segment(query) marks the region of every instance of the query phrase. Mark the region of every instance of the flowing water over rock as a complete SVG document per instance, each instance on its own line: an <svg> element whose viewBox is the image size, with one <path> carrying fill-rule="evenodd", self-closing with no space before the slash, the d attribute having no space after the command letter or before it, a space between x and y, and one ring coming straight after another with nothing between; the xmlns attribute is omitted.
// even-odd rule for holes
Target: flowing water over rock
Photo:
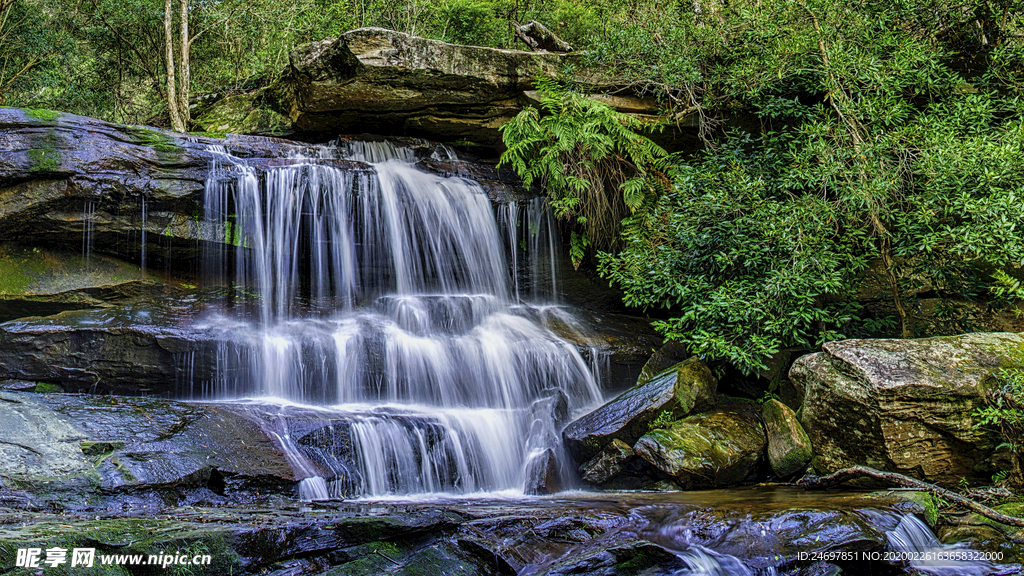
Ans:
<svg viewBox="0 0 1024 576"><path fill-rule="evenodd" d="M570 315L555 306L525 303L519 296L553 299L557 294L555 263L559 248L549 212L538 201L494 207L481 187L471 180L420 171L415 151L385 142L345 142L313 149L290 165L259 171L221 149L212 148L216 160L206 185L206 223L224 231L226 248L208 254L206 274L211 278L234 278L233 296L224 302L225 312L207 319L203 327L218 334L216 379L182 383L194 398L230 400L268 396L279 409L269 415L266 401L252 406L253 417L269 426L291 458L308 497L524 490L529 462L549 450L562 463L557 404L578 411L599 402L600 355L595 349L587 362L576 348L546 326L582 330ZM370 163L375 173L351 172L331 165L337 158ZM454 156L442 147L434 155ZM569 483L571 474L554 472Z"/></svg>

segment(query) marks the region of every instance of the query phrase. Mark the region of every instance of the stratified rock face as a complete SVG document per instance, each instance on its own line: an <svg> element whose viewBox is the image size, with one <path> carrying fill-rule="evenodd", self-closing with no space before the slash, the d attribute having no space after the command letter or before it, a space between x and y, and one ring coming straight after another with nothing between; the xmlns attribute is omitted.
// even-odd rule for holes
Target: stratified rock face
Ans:
<svg viewBox="0 0 1024 576"><path fill-rule="evenodd" d="M712 372L696 357L680 363L660 374L648 382L634 387L590 413L570 423L563 431L563 438L569 451L578 462L583 462L595 456L611 439L618 439L630 445L647 431L650 423L659 417L678 419L692 412L710 408L714 403L717 381Z"/></svg>
<svg viewBox="0 0 1024 576"><path fill-rule="evenodd" d="M0 374L8 378L57 383L66 390L110 394L174 396L188 395L189 390L179 390L180 383L175 381L175 375L184 370L192 372L196 382L212 378L216 363L217 342L206 332L182 325L188 316L186 310L149 304L139 304L122 308L69 311L45 318L28 318L0 324Z"/></svg>
<svg viewBox="0 0 1024 576"><path fill-rule="evenodd" d="M212 495L231 496L230 491L266 488L290 490L296 480L288 461L269 436L253 422L225 407L139 398L63 395L0 392L0 479L4 488L29 491L36 499L66 509L100 504L102 500L116 494L139 495L148 490L209 489Z"/></svg>
<svg viewBox="0 0 1024 576"><path fill-rule="evenodd" d="M636 454L657 468L677 479L684 488L706 488L735 485L752 476L766 443L765 432L752 405L740 404L721 408L710 412L686 418L665 429L656 429L641 437L633 447Z"/></svg>
<svg viewBox="0 0 1024 576"><path fill-rule="evenodd" d="M88 260L80 254L35 247L17 247L0 244L0 322L31 316L47 316L66 311L126 304L144 297L159 296L175 291L172 285L145 273L138 267L107 257L93 254Z"/></svg>
<svg viewBox="0 0 1024 576"><path fill-rule="evenodd" d="M258 169L296 163L288 158L309 149L307 145L278 139L241 136L218 138L185 135L146 127L118 125L86 117L55 112L0 108L0 239L30 246L82 247L84 256L94 249L132 261L139 261L144 248L148 253L150 267L162 266L169 261L198 263L203 243L225 243L226 229L203 218L204 189L214 155L209 148L218 145L247 160ZM345 160L323 160L348 170L370 172L369 165Z"/></svg>
<svg viewBox="0 0 1024 576"><path fill-rule="evenodd" d="M762 407L762 418L767 435L769 462L774 473L779 477L784 478L796 473L810 462L812 455L812 448L809 437L799 422L795 412L786 405L775 399L770 399Z"/></svg>
<svg viewBox="0 0 1024 576"><path fill-rule="evenodd" d="M338 38L301 46L291 53L290 68L275 90L280 93L281 107L299 132L334 132L368 131L381 133L430 134L433 138L445 140L466 139L484 143L499 141L497 128L521 110L522 91L531 89L535 77L554 77L559 69L562 55L455 45L378 28L365 28L348 32Z"/></svg>
<svg viewBox="0 0 1024 576"><path fill-rule="evenodd" d="M444 141L465 140L487 146L500 145L499 127L536 99L535 84L536 78L558 78L565 64L576 63L576 69L583 69L580 55L522 51L450 44L380 28L363 28L344 33L341 37L302 45L290 54L290 64L276 83L256 93L225 98L204 111L195 121L206 130L271 135L301 134L307 137L333 137L339 133L365 132L422 136ZM624 112L654 118L662 107L655 99L629 94L603 97L608 104ZM598 93L624 88L629 83L599 75L578 75L572 79L582 90Z"/></svg>
<svg viewBox="0 0 1024 576"><path fill-rule="evenodd" d="M985 393L994 385L993 375L1003 368L1024 367L1024 336L1008 333L978 333L959 336L909 340L850 340L824 344L823 352L800 357L790 371L790 378L803 392L801 419L815 450L814 469L821 474L857 464L903 473L933 482L955 484L962 477L988 479L992 472L992 454L997 441L992 433L974 426L973 412L984 405Z"/></svg>

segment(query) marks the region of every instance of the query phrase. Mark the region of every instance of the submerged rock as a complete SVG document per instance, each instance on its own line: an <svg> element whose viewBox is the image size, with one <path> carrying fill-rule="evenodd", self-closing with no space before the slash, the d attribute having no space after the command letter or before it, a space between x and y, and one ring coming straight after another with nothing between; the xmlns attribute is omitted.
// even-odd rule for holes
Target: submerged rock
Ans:
<svg viewBox="0 0 1024 576"><path fill-rule="evenodd" d="M749 478L754 472L766 442L765 433L754 408L746 404L737 404L683 419L668 428L652 430L639 439L633 448L636 454L660 470L677 479L684 488L704 488L735 485Z"/></svg>
<svg viewBox="0 0 1024 576"><path fill-rule="evenodd" d="M705 410L713 406L717 381L709 369L696 357L676 365L660 374L649 382L635 386L599 408L569 424L563 431L563 438L569 451L578 462L589 460L613 439L619 439L628 444L632 444L647 431L651 422L660 417L671 420L680 418L694 411Z"/></svg>
<svg viewBox="0 0 1024 576"><path fill-rule="evenodd" d="M790 380L804 392L800 419L815 449L813 465L818 473L828 473L847 466L860 464L954 486L962 478L987 480L995 470L994 455L998 440L993 431L975 426L974 412L985 404L985 394L995 386L995 376L1000 369L1024 367L1024 336L1008 333L978 333L959 336L908 340L853 340L825 343L822 352L800 357L790 371Z"/></svg>
<svg viewBox="0 0 1024 576"><path fill-rule="evenodd" d="M768 453L768 459L773 471L778 477L785 478L799 471L811 461L812 455L812 448L808 435L799 422L795 412L786 405L772 398L763 404L761 414L767 435Z"/></svg>

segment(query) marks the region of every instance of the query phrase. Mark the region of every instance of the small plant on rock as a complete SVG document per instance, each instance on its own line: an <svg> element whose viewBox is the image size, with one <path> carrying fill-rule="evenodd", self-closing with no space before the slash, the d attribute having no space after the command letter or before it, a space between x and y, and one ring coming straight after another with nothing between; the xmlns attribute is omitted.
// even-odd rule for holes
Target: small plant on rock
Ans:
<svg viewBox="0 0 1024 576"><path fill-rule="evenodd" d="M1002 382L1001 386L988 394L987 405L983 408L975 410L974 415L977 420L974 427L996 427L1003 438L1003 443L999 446L1010 448L1012 468L1004 477L1005 481L1012 486L1017 487L1024 486L1024 475L1021 468L1021 453L1024 448L1024 369L1016 368L1002 370L995 376Z"/></svg>

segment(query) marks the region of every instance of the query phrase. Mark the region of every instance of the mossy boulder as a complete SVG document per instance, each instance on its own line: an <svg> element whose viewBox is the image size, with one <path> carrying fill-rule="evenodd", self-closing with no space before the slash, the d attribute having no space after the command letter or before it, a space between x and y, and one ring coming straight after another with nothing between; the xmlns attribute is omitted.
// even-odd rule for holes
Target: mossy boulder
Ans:
<svg viewBox="0 0 1024 576"><path fill-rule="evenodd" d="M230 96L218 101L203 111L201 115L194 119L193 123L207 133L225 133L270 136L288 136L293 132L290 120L273 110L260 104L263 94L262 90L251 93Z"/></svg>
<svg viewBox="0 0 1024 576"><path fill-rule="evenodd" d="M640 374L637 380L638 385L647 382L659 374L680 362L686 360L689 356L686 346L678 342L673 341L665 343L654 352L643 366Z"/></svg>
<svg viewBox="0 0 1024 576"><path fill-rule="evenodd" d="M736 485L751 477L755 471L766 443L765 433L754 407L746 404L736 404L686 418L667 428L653 430L639 439L633 447L635 453L655 467L678 480L684 488L706 488Z"/></svg>
<svg viewBox="0 0 1024 576"><path fill-rule="evenodd" d="M768 459L773 471L778 477L785 478L794 474L803 468L812 460L812 448L809 437L801 425L794 411L778 400L772 399L763 404L761 413L764 426L767 434L768 452Z"/></svg>
<svg viewBox="0 0 1024 576"><path fill-rule="evenodd" d="M649 429L651 422L667 413L670 419L678 419L694 411L706 410L713 406L717 387L717 380L708 368L699 358L694 357L678 364L658 375L648 382L635 386L592 412L570 423L563 431L563 439L566 446L577 462L584 462L595 456L613 439L618 439L628 444L632 444Z"/></svg>
<svg viewBox="0 0 1024 576"><path fill-rule="evenodd" d="M1024 336L1012 333L975 333L957 336L907 340L853 340L825 343L822 352L798 358L790 372L790 379L802 392L801 421L814 447L813 466L818 473L828 473L847 466L861 464L951 486L963 479L986 480L1001 466L996 448L1000 441L994 431L977 426L974 411L984 406L986 393L997 385L995 376L1001 369L1024 367Z"/></svg>

